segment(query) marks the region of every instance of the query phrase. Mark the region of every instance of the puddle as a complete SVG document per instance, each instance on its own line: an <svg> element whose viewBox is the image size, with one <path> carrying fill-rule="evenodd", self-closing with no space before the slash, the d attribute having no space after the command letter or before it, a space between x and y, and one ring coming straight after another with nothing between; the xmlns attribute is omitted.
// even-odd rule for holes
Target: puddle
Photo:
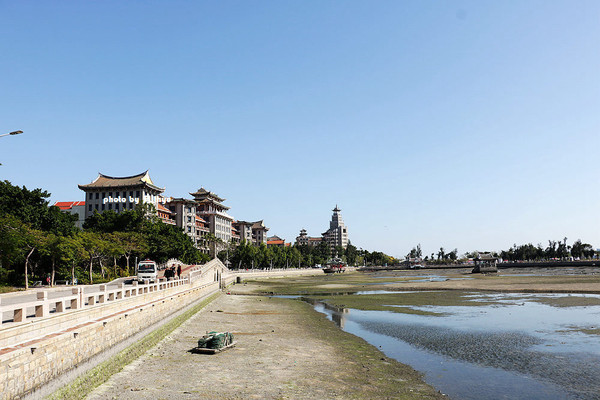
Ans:
<svg viewBox="0 0 600 400"><path fill-rule="evenodd" d="M364 339L380 349L387 355L424 373L427 382L454 399L597 399L600 392L600 336L581 333L580 328L600 325L600 306L572 307L554 307L534 301L539 294L472 294L468 297L495 302L490 306L421 306L412 308L446 314L436 317L380 311L366 311L351 309L338 310L320 303L315 305L316 310L325 314L343 329ZM551 294L553 298L567 295Z"/></svg>

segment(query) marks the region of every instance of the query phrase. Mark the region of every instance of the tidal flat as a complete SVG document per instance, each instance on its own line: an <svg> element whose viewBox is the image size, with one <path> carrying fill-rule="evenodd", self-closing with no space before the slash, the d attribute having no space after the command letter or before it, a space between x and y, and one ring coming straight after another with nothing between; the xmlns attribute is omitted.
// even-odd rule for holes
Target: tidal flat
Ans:
<svg viewBox="0 0 600 400"><path fill-rule="evenodd" d="M317 310L348 332L361 337L384 352L387 356L409 365L423 373L427 382L453 399L498 399L502 398L543 399L596 399L600 389L600 284L596 271L561 275L561 271L546 270L537 275L532 271L511 271L506 275L471 275L464 271L425 270L376 273L355 273L299 278L291 280L256 281L247 285L236 285L235 290L266 294L282 294L311 301ZM373 282L386 282L375 286Z"/></svg>

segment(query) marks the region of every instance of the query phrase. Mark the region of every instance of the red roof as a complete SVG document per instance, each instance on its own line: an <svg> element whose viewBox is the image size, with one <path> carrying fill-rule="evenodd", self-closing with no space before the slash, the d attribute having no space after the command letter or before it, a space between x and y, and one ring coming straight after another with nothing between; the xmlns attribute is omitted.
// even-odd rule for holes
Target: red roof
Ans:
<svg viewBox="0 0 600 400"><path fill-rule="evenodd" d="M85 206L85 201L69 201L67 202L57 202L53 205L58 207L62 210L69 210L73 208L71 207L78 206Z"/></svg>
<svg viewBox="0 0 600 400"><path fill-rule="evenodd" d="M161 202L158 202L157 205L157 211L159 211L170 214L173 214L173 212L161 204Z"/></svg>
<svg viewBox="0 0 600 400"><path fill-rule="evenodd" d="M267 245L284 245L285 243L285 241L283 240L273 240L271 241L267 241Z"/></svg>

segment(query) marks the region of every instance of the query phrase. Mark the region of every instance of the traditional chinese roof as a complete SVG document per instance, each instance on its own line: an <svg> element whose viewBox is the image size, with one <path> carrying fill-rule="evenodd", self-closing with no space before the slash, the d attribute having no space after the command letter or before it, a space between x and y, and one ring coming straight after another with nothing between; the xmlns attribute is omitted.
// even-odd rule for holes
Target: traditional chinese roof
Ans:
<svg viewBox="0 0 600 400"><path fill-rule="evenodd" d="M216 194L209 191L208 191L202 187L195 193L189 193L197 199L202 197L207 198L211 198L218 202L222 202L226 200L226 199L221 198Z"/></svg>
<svg viewBox="0 0 600 400"><path fill-rule="evenodd" d="M57 202L53 205L58 207L63 211L72 209L75 206L85 206L85 201L70 201L66 202Z"/></svg>
<svg viewBox="0 0 600 400"><path fill-rule="evenodd" d="M341 208L340 210L338 206L337 203L335 207L332 211L336 212L340 212L341 210Z"/></svg>
<svg viewBox="0 0 600 400"><path fill-rule="evenodd" d="M173 212L167 208L160 202L157 205L157 211L160 211L169 214L175 214L175 212Z"/></svg>
<svg viewBox="0 0 600 400"><path fill-rule="evenodd" d="M244 221L240 220L236 220L238 221L233 221L232 225L233 224L240 227L243 225L250 226L250 227L255 223L253 222Z"/></svg>
<svg viewBox="0 0 600 400"><path fill-rule="evenodd" d="M140 186L146 187L161 192L162 192L166 189L155 186L148 174L148 170L147 169L144 173L126 177L112 177L99 173L98 177L92 182L86 185L77 185L82 190L90 189L113 188L118 188Z"/></svg>
<svg viewBox="0 0 600 400"><path fill-rule="evenodd" d="M170 198L169 203L174 203L193 204L197 204L197 202L195 200L182 198Z"/></svg>
<svg viewBox="0 0 600 400"><path fill-rule="evenodd" d="M252 224L252 229L263 229L266 231L270 230L264 225L263 220L259 220L261 221L257 221L253 223Z"/></svg>
<svg viewBox="0 0 600 400"><path fill-rule="evenodd" d="M283 240L268 240L267 242L267 246L272 245L285 245L285 241Z"/></svg>

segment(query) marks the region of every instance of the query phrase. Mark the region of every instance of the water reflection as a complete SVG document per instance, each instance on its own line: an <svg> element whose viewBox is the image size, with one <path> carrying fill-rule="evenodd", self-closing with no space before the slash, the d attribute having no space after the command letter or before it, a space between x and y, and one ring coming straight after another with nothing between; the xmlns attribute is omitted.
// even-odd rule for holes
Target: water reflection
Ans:
<svg viewBox="0 0 600 400"><path fill-rule="evenodd" d="M363 338L383 351L388 355L425 373L426 380L453 399L600 399L600 336L584 333L572 327L592 327L600 321L600 306L578 307L554 307L532 301L538 295L484 295L472 294L488 301L493 298L497 300L496 304L477 307L415 307L451 314L444 317L435 317L386 312L338 309L319 303L314 308L325 314L345 330Z"/></svg>

